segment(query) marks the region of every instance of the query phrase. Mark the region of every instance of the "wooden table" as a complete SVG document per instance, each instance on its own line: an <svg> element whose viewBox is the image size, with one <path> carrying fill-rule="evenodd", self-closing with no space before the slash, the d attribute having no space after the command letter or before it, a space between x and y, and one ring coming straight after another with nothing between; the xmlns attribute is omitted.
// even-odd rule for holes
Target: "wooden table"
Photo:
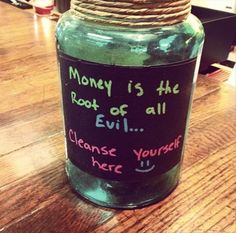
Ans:
<svg viewBox="0 0 236 233"><path fill-rule="evenodd" d="M55 22L0 2L0 142L0 232L9 233L50 233L120 232L189 233L236 233L236 88L229 85L224 82L227 72L222 71L217 75L210 77L200 76L195 94L188 139L185 154L181 182L173 193L161 202L142 209L121 211L97 207L80 199L72 192L67 180L64 169L65 163L61 113L60 108L60 95L56 61L54 36Z"/></svg>

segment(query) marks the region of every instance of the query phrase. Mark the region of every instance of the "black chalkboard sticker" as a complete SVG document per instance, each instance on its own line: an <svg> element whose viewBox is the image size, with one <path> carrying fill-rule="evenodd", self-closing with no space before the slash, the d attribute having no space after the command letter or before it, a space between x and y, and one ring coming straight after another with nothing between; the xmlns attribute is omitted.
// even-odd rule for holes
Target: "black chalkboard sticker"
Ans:
<svg viewBox="0 0 236 233"><path fill-rule="evenodd" d="M77 59L64 54L58 50L58 57L60 68L66 140L68 157L74 165L86 172L95 176L112 180L134 180L164 173L180 162L183 149L187 121L190 105L192 92L196 59L189 60L169 65L145 67L130 67L98 64Z"/></svg>

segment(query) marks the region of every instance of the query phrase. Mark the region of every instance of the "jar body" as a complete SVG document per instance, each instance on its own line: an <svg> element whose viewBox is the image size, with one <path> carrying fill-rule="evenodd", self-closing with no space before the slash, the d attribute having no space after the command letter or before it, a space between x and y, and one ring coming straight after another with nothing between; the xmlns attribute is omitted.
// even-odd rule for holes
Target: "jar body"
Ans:
<svg viewBox="0 0 236 233"><path fill-rule="evenodd" d="M57 45L57 49L67 55L81 60L103 65L109 65L123 67L155 67L187 61L193 59L197 59L196 70L192 74L193 77L191 95L194 88L201 52L203 44L204 34L201 23L191 14L187 20L176 25L151 28L130 28L107 25L101 25L85 21L79 19L69 11L64 14L58 23L56 31ZM93 202L103 206L118 208L130 208L141 207L163 199L166 196L176 187L179 179L181 164L181 160L167 171L161 174L153 175L143 179L124 179L122 180L108 179L91 174L82 170L72 163L68 154L66 169L69 179L73 187L80 195ZM185 125L187 127L191 103L191 99ZM150 135L150 137L156 137L156 135Z"/></svg>

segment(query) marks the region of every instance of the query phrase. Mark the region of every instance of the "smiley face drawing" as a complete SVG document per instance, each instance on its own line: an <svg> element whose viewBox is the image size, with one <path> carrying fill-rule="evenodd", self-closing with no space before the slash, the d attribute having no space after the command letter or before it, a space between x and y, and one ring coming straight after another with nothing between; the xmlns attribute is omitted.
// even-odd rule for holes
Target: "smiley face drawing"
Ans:
<svg viewBox="0 0 236 233"><path fill-rule="evenodd" d="M143 173L146 173L152 171L155 167L154 163L151 167L150 162L150 160L145 160L147 161L141 161L140 163L140 167L135 169L135 171Z"/></svg>

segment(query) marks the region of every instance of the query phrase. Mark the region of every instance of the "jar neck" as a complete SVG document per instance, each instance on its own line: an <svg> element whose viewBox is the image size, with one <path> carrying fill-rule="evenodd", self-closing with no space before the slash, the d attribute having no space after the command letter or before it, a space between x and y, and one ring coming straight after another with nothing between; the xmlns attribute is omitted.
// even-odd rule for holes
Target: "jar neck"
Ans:
<svg viewBox="0 0 236 233"><path fill-rule="evenodd" d="M71 0L71 11L80 18L82 19L100 23L121 26L138 27L163 26L176 24L181 22L185 20L188 16L191 10L190 0L115 0Z"/></svg>

